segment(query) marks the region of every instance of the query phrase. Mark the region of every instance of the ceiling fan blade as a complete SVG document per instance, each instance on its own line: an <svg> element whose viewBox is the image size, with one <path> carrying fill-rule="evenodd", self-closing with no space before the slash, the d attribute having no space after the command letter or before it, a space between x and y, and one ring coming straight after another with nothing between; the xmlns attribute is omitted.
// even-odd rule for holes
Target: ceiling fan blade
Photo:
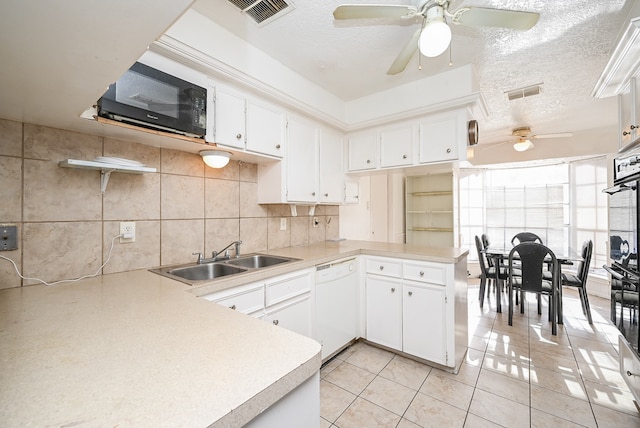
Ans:
<svg viewBox="0 0 640 428"><path fill-rule="evenodd" d="M462 8L453 13L453 17L452 21L456 24L471 26L499 27L519 30L528 30L534 26L537 22L539 17L539 13L520 11L474 7L468 8Z"/></svg>
<svg viewBox="0 0 640 428"><path fill-rule="evenodd" d="M417 13L417 7L406 5L360 5L346 4L338 6L334 11L333 15L335 19L357 19L380 18L409 18L415 16Z"/></svg>
<svg viewBox="0 0 640 428"><path fill-rule="evenodd" d="M531 138L537 139L558 138L565 138L572 137L574 133L568 132L564 132L566 133L552 133L544 134L532 135Z"/></svg>
<svg viewBox="0 0 640 428"><path fill-rule="evenodd" d="M422 29L418 29L411 37L408 42L400 53L396 58L387 72L387 75L394 75L404 71L406 67L417 50L418 48L418 42L420 35Z"/></svg>

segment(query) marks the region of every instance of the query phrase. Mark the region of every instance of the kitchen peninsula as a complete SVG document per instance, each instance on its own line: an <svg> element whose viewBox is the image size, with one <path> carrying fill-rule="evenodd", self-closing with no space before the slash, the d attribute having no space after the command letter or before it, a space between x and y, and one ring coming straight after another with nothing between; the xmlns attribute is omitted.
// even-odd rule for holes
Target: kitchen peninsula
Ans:
<svg viewBox="0 0 640 428"><path fill-rule="evenodd" d="M318 342L197 297L259 278L255 274L248 277L218 280L199 287L192 287L144 270L99 276L75 283L50 286L32 286L0 291L1 382L0 411L5 426L242 426L297 389L316 381L321 363L321 349ZM268 251L298 258L298 262L265 271L258 275L272 275L309 267L348 256L370 255L440 263L464 264L466 274L466 249L415 247L400 244L342 241Z"/></svg>

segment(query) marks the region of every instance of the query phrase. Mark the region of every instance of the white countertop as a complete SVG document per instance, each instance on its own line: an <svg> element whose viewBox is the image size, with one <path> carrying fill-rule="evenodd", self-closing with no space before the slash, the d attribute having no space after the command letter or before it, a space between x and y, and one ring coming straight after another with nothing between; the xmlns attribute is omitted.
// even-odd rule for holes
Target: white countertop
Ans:
<svg viewBox="0 0 640 428"><path fill-rule="evenodd" d="M321 366L320 345L315 341L204 300L197 296L345 257L366 254L453 263L466 256L467 250L415 247L398 244L342 241L268 251L272 254L296 257L299 261L193 287L144 270L105 275L75 283L0 290L0 412L3 426L190 426L242 426L314 374Z"/></svg>

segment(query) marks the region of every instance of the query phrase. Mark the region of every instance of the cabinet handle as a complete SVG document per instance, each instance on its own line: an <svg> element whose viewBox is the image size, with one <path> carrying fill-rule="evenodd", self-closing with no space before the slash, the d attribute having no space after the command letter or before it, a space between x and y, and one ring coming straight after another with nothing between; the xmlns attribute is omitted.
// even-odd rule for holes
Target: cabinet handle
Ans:
<svg viewBox="0 0 640 428"><path fill-rule="evenodd" d="M240 140L242 138L242 134L238 133L236 136L236 139Z"/></svg>
<svg viewBox="0 0 640 428"><path fill-rule="evenodd" d="M447 148L446 153L451 153L451 149L449 148Z"/></svg>
<svg viewBox="0 0 640 428"><path fill-rule="evenodd" d="M379 267L379 270L383 270L384 268L383 264L382 266L381 264Z"/></svg>
<svg viewBox="0 0 640 428"><path fill-rule="evenodd" d="M280 149L281 147L280 143L279 145L278 143L275 147L276 149Z"/></svg>
<svg viewBox="0 0 640 428"><path fill-rule="evenodd" d="M632 130L640 128L640 126L632 125L630 127L630 131L625 131L621 134L624 136L630 135Z"/></svg>
<svg viewBox="0 0 640 428"><path fill-rule="evenodd" d="M407 159L407 155L406 154L402 156L403 159Z"/></svg>
<svg viewBox="0 0 640 428"><path fill-rule="evenodd" d="M368 158L366 162L368 164L370 164L371 162Z"/></svg>
<svg viewBox="0 0 640 428"><path fill-rule="evenodd" d="M277 326L279 324L279 320L275 319L277 320L273 320L273 324Z"/></svg>
<svg viewBox="0 0 640 428"><path fill-rule="evenodd" d="M229 309L236 310L236 305L235 304L229 307L231 308Z"/></svg>
<svg viewBox="0 0 640 428"><path fill-rule="evenodd" d="M310 195L315 196L316 194L316 192L312 192L312 194Z"/></svg>
<svg viewBox="0 0 640 428"><path fill-rule="evenodd" d="M420 271L419 274L421 277L424 276L424 272L422 271Z"/></svg>
<svg viewBox="0 0 640 428"><path fill-rule="evenodd" d="M394 293L395 292L395 288L391 288L391 292Z"/></svg>
<svg viewBox="0 0 640 428"><path fill-rule="evenodd" d="M329 197L327 196L330 194L326 193L324 195L325 197Z"/></svg>
<svg viewBox="0 0 640 428"><path fill-rule="evenodd" d="M413 292L411 291L409 291L408 294L410 296L412 296Z"/></svg>

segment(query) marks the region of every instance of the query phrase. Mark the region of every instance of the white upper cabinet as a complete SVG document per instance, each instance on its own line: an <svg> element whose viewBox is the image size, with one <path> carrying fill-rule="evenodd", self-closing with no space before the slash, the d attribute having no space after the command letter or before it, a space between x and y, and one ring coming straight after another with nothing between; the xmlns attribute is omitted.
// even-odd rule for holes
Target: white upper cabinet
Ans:
<svg viewBox="0 0 640 428"><path fill-rule="evenodd" d="M464 136L461 131L464 124L456 114L437 114L424 119L419 122L419 163L432 163L459 159L459 148L461 144L464 146Z"/></svg>
<svg viewBox="0 0 640 428"><path fill-rule="evenodd" d="M316 125L304 119L296 117L289 117L287 128L288 143L287 148L287 200L295 202L318 202L318 173L319 169L318 156L318 131Z"/></svg>
<svg viewBox="0 0 640 428"><path fill-rule="evenodd" d="M226 147L277 157L282 157L284 152L284 112L273 105L247 97L243 94L223 86L216 86L215 91L215 142Z"/></svg>
<svg viewBox="0 0 640 428"><path fill-rule="evenodd" d="M244 150L246 137L245 133L246 127L245 121L246 113L245 99L243 95L232 90L220 87L216 87L215 110L215 142L227 146Z"/></svg>
<svg viewBox="0 0 640 428"><path fill-rule="evenodd" d="M328 204L332 203L337 204L345 202L345 176L343 168L343 134L335 130L324 127L320 129L319 150L319 202Z"/></svg>
<svg viewBox="0 0 640 428"><path fill-rule="evenodd" d="M406 124L396 127L384 128L380 133L380 137L381 167L391 167L413 165L413 152L415 145L415 132L412 124Z"/></svg>
<svg viewBox="0 0 640 428"><path fill-rule="evenodd" d="M256 102L252 100L247 100L246 115L246 149L253 152L262 153L273 156L282 157L284 152L284 125L285 121L283 112L272 106Z"/></svg>
<svg viewBox="0 0 640 428"><path fill-rule="evenodd" d="M630 78L627 90L618 96L619 110L619 118L620 148L633 141L640 136L640 89L637 78Z"/></svg>
<svg viewBox="0 0 640 428"><path fill-rule="evenodd" d="M357 171L373 169L377 167L376 157L377 149L377 136L378 134L376 130L372 131L361 132L349 135L348 140L348 154L349 160L348 167L349 171Z"/></svg>

